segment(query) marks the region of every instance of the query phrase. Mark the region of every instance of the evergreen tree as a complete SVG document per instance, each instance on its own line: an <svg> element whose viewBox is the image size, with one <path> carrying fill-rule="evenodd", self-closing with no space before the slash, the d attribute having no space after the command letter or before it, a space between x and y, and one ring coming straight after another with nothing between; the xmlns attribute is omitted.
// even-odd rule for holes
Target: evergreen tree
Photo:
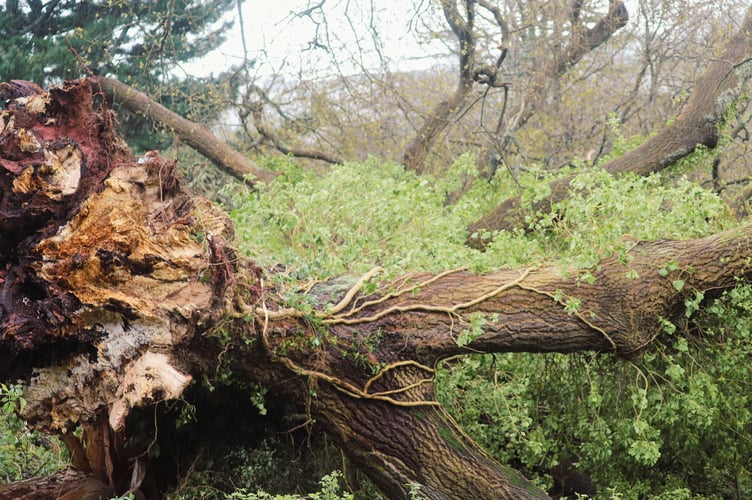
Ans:
<svg viewBox="0 0 752 500"><path fill-rule="evenodd" d="M234 0L162 0L154 1L98 0L94 1L54 0L44 3L40 0L8 0L0 9L0 82L15 79L31 80L43 86L91 74L114 77L146 92L178 112L187 113L188 108L196 105L195 94L200 89L227 83L229 72L218 77L178 78L173 74L180 63L204 56L223 42L232 22L227 20L225 14L237 4ZM142 119L122 112L120 117L128 142L136 149L152 149L166 146L164 140L158 141L149 125Z"/></svg>

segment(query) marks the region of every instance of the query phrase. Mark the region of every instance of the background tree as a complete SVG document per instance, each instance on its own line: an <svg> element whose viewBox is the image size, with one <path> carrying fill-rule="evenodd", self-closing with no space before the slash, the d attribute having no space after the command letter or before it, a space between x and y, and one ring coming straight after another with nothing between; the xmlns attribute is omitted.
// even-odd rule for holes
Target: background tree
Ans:
<svg viewBox="0 0 752 500"><path fill-rule="evenodd" d="M645 176L662 170L673 165L699 148L715 149L721 142L722 130L730 114L746 106L746 83L748 75L745 69L740 70L746 63L747 55L752 49L752 40L746 33L748 28L752 26L752 17L748 13L739 31L719 49L719 56L711 61L695 83L681 112L675 120L658 133L628 153L604 164L602 169L613 174L632 173ZM520 197L510 197L488 214L470 226L469 244L484 245L481 233L485 230L513 230L519 227L524 227L526 218L536 219L536 212L550 212L553 205L569 195L571 177L563 177L550 184L550 194L535 202L530 210L525 210ZM717 176L718 160L715 161L713 177Z"/></svg>
<svg viewBox="0 0 752 500"><path fill-rule="evenodd" d="M627 24L618 3L575 3L571 5L506 2L468 2L473 16L471 35L474 70L468 68L462 84L459 42L446 19L444 6L452 19L466 23L466 6L453 3L422 3L403 15L404 45L416 44L425 54L415 62L433 61L426 69L406 71L383 48L386 41L374 36L380 23L394 22L395 13L371 7L361 17L350 11L349 23L359 35L355 42L328 27L327 21L348 17L333 4L323 4L289 17L290 30L301 30L308 22L318 27L313 38L300 52L275 63L258 58L260 67L279 76L256 81L264 94L247 93L248 107L259 111L268 135L276 135L290 148L308 145L339 159L362 159L370 152L387 153L386 157L403 163L405 153L434 134L419 131L435 118L443 132L427 142L430 171L439 174L459 155L472 149L483 167L488 149L500 139L496 129L501 126L503 164L517 174L522 170L555 170L572 163L572 154L593 164L612 151L619 136L634 138L663 125L679 112L698 73L707 65L708 57L742 21L744 4L729 2L644 2L638 3ZM450 96L462 88L464 105L455 110L455 116L438 117L436 110L450 102ZM249 146L273 146L273 142L263 140L251 124ZM613 36L600 46L590 47L587 36L606 38L607 27ZM497 69L504 29L509 32L504 60ZM494 81L506 86L488 88L483 82L494 69ZM300 85L284 81L283 73L299 75ZM323 66L322 60L333 60L333 66ZM546 113L535 114L541 105Z"/></svg>
<svg viewBox="0 0 752 500"><path fill-rule="evenodd" d="M181 63L203 57L223 43L232 24L224 15L238 4L233 0L215 0L204 2L178 0L141 3L122 1L99 1L83 2L68 0L45 2L12 0L0 7L0 50L5 54L0 64L0 80L25 79L43 85L92 74L112 77L140 89L177 112L193 119L215 117L223 111L222 105L218 105L217 95L228 96L232 94L232 69L218 76L192 76L181 72ZM153 125L138 115L122 112L120 117L127 140L137 151L166 147L172 139L164 135L156 143Z"/></svg>
<svg viewBox="0 0 752 500"><path fill-rule="evenodd" d="M263 136L246 123L252 147L275 146L270 137L278 137L287 153L295 154L313 147L307 156L332 160L362 159L373 152L404 163L407 156L430 157L430 170L441 176L457 156L469 150L475 152L479 166L461 174L466 184L448 199L453 203L479 174L484 180L497 168L509 169L517 178L523 170L541 175L582 164L603 164L629 138L639 143L647 129L656 130L673 121L686 104L696 77L715 60L706 54L721 52L730 34L742 23L744 5L732 2L699 2L695 3L640 2L626 25L626 14L619 3L539 6L535 3L470 3L460 9L453 3L422 5L404 23L426 42L426 53L437 61L431 71L398 72L375 40L364 35L346 48L324 28L317 30L313 49L301 53L301 68L315 68L317 59L344 56L333 67L359 68L363 77L352 77L352 71L312 77L316 72L306 73L305 85L275 85L271 79L258 99L247 93L248 110L240 114L263 123ZM731 205L742 210L746 198L742 186L749 177L747 171L722 160L727 157L746 158L747 103L742 89L733 105L720 112L717 123L729 123L729 137L721 141L725 147L707 158L703 182L727 196ZM519 201L525 187L521 184L508 202L470 226L468 233L521 227L535 209L520 211ZM437 55L436 40L455 53L466 53L474 70L465 70L465 81L448 68L453 60ZM299 26L305 19L326 28L328 16L335 17L324 4L291 19ZM457 38L447 22L447 13L473 48L469 51L456 51ZM505 30L510 33L503 62L497 42ZM494 70L505 85L495 88L484 85ZM366 18L375 26L383 13L373 7ZM450 95L466 105L449 112ZM678 148L685 154L694 149L695 143ZM376 67L365 67L363 60L380 61ZM467 29L467 11L472 13L472 30ZM359 33L374 33L364 23ZM356 46L362 57L349 56ZM285 61L285 67L295 70L293 61ZM664 152L666 158L676 158L675 152ZM437 118L442 109L450 114ZM710 144L702 138L695 144ZM647 159L644 148L638 155ZM541 105L546 113L536 114ZM352 14L351 25L359 20ZM610 170L622 168L618 162Z"/></svg>
<svg viewBox="0 0 752 500"><path fill-rule="evenodd" d="M528 48L534 44L545 45L548 50L541 52L539 60L531 60L528 70L532 77L510 108L513 119L502 116L485 127L487 137L479 156L498 165L508 137L515 129L524 125L548 97L557 98L558 91L549 92L552 86L556 87L561 76L581 59L585 53L596 48L610 38L614 32L626 24L628 17L626 9L621 2L610 2L609 13L589 28L583 25L583 3L575 2L568 13L557 4L544 4L539 13L532 9L540 22L532 25L526 11L520 13L521 26L513 26L514 31L522 33L520 45ZM458 52L460 73L458 86L452 97L442 101L428 117L405 152L405 166L422 172L427 153L439 133L449 124L451 116L463 110L465 101L474 83L507 90L511 82L502 81L502 65L507 57L508 45L519 45L510 39L510 27L502 8L489 2L477 2L478 6L487 10L497 25L499 42L496 48L500 53L493 64L477 61L476 17L480 22L480 13L476 11L476 2L465 2L465 12L461 14L455 1L443 1L442 6L445 18L459 42ZM562 36L567 24L568 37ZM502 110L506 110L506 91ZM504 113L490 111L491 115Z"/></svg>

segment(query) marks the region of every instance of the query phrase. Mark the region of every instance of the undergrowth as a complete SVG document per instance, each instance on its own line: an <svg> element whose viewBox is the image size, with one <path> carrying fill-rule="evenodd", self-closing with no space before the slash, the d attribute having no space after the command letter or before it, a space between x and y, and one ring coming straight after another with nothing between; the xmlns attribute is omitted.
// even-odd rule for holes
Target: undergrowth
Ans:
<svg viewBox="0 0 752 500"><path fill-rule="evenodd" d="M551 492L562 494L567 487L555 473L561 463L583 473L603 498L743 498L752 495L752 418L748 399L751 351L749 332L752 315L752 288L743 285L702 311L688 303L687 323L667 326L663 340L645 354L630 360L587 354L504 354L468 356L441 369L437 379L439 398L471 436L499 460L519 468ZM639 240L695 238L721 231L738 223L717 196L691 182L666 175L614 177L594 168L581 167L571 184L576 193L544 215L529 212L529 227L514 232L485 233L489 245L484 253L465 246L466 225L509 196L519 195L529 203L547 196L547 174L528 172L515 180L504 174L478 182L456 205L446 205L447 195L458 188L463 175L473 175L474 157L468 154L458 159L446 178L419 177L399 166L375 159L336 166L325 176L304 172L289 158L266 159L265 168L284 172L265 193L235 188L225 193L231 201L241 253L278 271L284 286L345 274L359 275L378 264L388 270L383 279L411 270L436 271L464 266L479 274L497 268L557 262L565 276L571 269L593 268L601 258L626 252Z"/></svg>
<svg viewBox="0 0 752 500"><path fill-rule="evenodd" d="M16 411L22 409L25 403L20 385L0 383L0 484L16 481L49 474L67 465L68 459L67 453L64 447L57 439L29 429L24 422L17 416Z"/></svg>

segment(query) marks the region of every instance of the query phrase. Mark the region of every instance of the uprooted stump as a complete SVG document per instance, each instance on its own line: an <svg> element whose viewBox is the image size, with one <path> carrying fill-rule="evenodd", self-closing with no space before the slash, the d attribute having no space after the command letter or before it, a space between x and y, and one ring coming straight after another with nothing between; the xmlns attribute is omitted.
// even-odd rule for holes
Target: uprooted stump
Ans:
<svg viewBox="0 0 752 500"><path fill-rule="evenodd" d="M176 177L176 163L151 154L134 159L116 132L116 123L92 81L69 82L48 92L26 82L15 81L1 86L0 95L9 103L0 116L0 379L26 381L23 417L30 425L63 435L72 452L80 445L70 432L80 424L92 426L90 431L111 440L115 451L115 435L122 430L130 408L179 396L191 379L187 369L172 351L207 325L222 295L224 267L215 265L223 256L225 242L233 238L229 220L205 200L182 191ZM73 459L80 470L99 472L99 479L114 487L116 480L112 457L96 456L90 444L90 456ZM110 431L100 424L105 415Z"/></svg>

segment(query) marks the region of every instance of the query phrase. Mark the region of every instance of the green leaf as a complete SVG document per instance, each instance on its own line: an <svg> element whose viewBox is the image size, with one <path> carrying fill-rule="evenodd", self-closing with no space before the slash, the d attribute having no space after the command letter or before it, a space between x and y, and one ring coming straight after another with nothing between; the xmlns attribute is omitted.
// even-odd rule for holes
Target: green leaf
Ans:
<svg viewBox="0 0 752 500"><path fill-rule="evenodd" d="M634 458L639 463L643 465L650 466L655 465L655 464L661 456L660 447L655 441L643 440L639 440L632 442L628 450L628 454Z"/></svg>

